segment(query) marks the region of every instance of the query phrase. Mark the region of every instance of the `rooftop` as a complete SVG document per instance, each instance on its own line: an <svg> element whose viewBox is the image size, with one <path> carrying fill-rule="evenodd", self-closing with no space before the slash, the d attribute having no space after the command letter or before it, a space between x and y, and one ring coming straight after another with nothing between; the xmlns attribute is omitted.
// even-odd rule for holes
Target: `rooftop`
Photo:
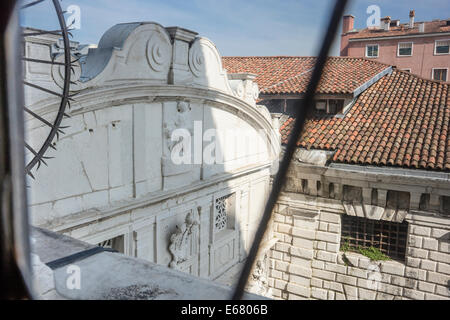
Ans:
<svg viewBox="0 0 450 320"><path fill-rule="evenodd" d="M335 151L331 161L337 163L368 165L391 166L415 169L423 169L443 171L450 171L450 111L449 84L424 79L406 72L394 70L391 74L387 74L358 96L354 104L343 117L336 117L328 115L310 115L306 123L298 145L307 149L331 150ZM294 118L288 118L280 128L282 143L286 143L294 122Z"/></svg>
<svg viewBox="0 0 450 320"><path fill-rule="evenodd" d="M316 59L315 57L281 56L262 56L260 57L223 57L223 64L228 73L241 73L243 72L257 74L256 81L260 89L260 94L302 94L306 91L306 87L311 76ZM362 58L346 57L330 57L326 63L322 79L316 92L326 94L353 94L357 88L363 85L391 66Z"/></svg>
<svg viewBox="0 0 450 320"><path fill-rule="evenodd" d="M429 34L450 32L450 25L448 25L447 20L436 20L432 21L420 22L415 22L413 28L409 28L409 23L400 24L399 26L390 26L389 30L384 30L381 28L377 29L371 28L366 28L364 29L351 31L347 33L349 35L349 39L355 39L377 38L399 36L407 36ZM424 25L424 31L420 33L419 26L423 23Z"/></svg>

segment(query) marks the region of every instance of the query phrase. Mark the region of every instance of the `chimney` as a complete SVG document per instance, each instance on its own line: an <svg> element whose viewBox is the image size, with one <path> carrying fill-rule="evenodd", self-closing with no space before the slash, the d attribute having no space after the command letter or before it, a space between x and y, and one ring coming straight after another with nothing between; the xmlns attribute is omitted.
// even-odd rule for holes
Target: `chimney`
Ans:
<svg viewBox="0 0 450 320"><path fill-rule="evenodd" d="M381 20L381 26L385 31L389 31L390 29L390 23L391 19L390 16L386 16L388 17L385 17L379 20Z"/></svg>
<svg viewBox="0 0 450 320"><path fill-rule="evenodd" d="M352 15L344 15L343 18L343 22L342 33L345 34L350 31L354 29L354 16Z"/></svg>
<svg viewBox="0 0 450 320"><path fill-rule="evenodd" d="M415 10L410 10L409 15L410 20L409 21L409 28L414 28L414 24Z"/></svg>
<svg viewBox="0 0 450 320"><path fill-rule="evenodd" d="M421 22L423 23L419 24L419 31L420 33L424 33L425 31L425 23Z"/></svg>

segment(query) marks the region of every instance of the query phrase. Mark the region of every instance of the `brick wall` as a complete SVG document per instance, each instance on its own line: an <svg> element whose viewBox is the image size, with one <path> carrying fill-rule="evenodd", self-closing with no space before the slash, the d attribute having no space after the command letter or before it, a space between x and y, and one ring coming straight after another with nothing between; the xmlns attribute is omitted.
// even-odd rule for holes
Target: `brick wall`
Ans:
<svg viewBox="0 0 450 320"><path fill-rule="evenodd" d="M290 169L291 180L275 209L273 229L275 237L279 239L271 253L270 285L275 299L283 299L450 299L450 226L448 217L434 213L415 212L411 209L405 219L409 225L408 230L406 256L405 261L373 261L358 253L340 251L341 225L341 215L346 214L343 208L341 199L331 199L325 196L326 192L315 191L316 195L312 195L298 177L300 173ZM328 183L325 176L318 176L317 180L325 187ZM342 191L342 186L336 185L338 181L334 180L334 187ZM315 180L309 175L308 182ZM352 181L346 180L346 185Z"/></svg>

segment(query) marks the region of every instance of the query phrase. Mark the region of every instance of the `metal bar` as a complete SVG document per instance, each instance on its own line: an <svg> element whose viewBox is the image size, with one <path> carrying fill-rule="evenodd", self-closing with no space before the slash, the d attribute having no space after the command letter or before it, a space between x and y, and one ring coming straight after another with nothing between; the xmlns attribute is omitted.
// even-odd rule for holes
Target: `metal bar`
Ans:
<svg viewBox="0 0 450 320"><path fill-rule="evenodd" d="M65 66L65 63L52 61L37 59L23 57L22 60L30 62L42 63L46 64L59 65Z"/></svg>
<svg viewBox="0 0 450 320"><path fill-rule="evenodd" d="M38 4L46 0L37 0L35 1L30 3L22 6L20 9L24 9Z"/></svg>
<svg viewBox="0 0 450 320"><path fill-rule="evenodd" d="M22 35L23 37L30 36L34 36L48 34L61 36L63 35L63 31L61 30L54 30L52 31L41 31L35 32L23 33Z"/></svg>
<svg viewBox="0 0 450 320"><path fill-rule="evenodd" d="M25 107L24 106L24 110L31 115L45 124L50 127L53 128L53 125L49 122L29 109Z"/></svg>
<svg viewBox="0 0 450 320"><path fill-rule="evenodd" d="M24 84L34 88L45 92L62 98L64 97L63 95L53 91L45 88L38 85L33 84L26 81L23 81Z"/></svg>
<svg viewBox="0 0 450 320"><path fill-rule="evenodd" d="M278 198L292 158L294 153L297 148L297 143L304 125L309 106L313 104L316 89L320 81L323 69L327 59L328 53L338 28L339 23L347 3L347 0L336 0L329 24L310 80L303 100L299 109L298 107L295 123L285 151L285 154L273 183L273 187L268 199L261 221L255 234L254 240L245 263L232 298L237 301L242 298L246 284L252 268L257 256L260 244L264 236L268 224L272 215L272 212Z"/></svg>
<svg viewBox="0 0 450 320"><path fill-rule="evenodd" d="M99 246L76 253L47 263L45 264L53 270L60 268L78 261L83 260L93 255L104 252L117 252L119 251L113 249L101 247Z"/></svg>
<svg viewBox="0 0 450 320"><path fill-rule="evenodd" d="M31 115L42 122L48 126L53 129L56 129L58 132L63 133L63 131L59 129L61 128L68 128L66 127L61 127L61 126L57 128L52 124L46 120L29 109L25 107L24 106L24 110Z"/></svg>

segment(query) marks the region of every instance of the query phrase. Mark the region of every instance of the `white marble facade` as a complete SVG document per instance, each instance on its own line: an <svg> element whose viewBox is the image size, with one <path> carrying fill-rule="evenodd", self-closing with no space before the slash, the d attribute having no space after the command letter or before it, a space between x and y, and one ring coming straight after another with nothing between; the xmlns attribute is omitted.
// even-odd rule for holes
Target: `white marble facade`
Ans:
<svg viewBox="0 0 450 320"><path fill-rule="evenodd" d="M218 50L210 40L200 37L196 33L177 27L165 28L156 23L130 23L115 25L104 34L97 48L91 48L74 70L73 76L77 82L71 89L76 95L63 125L69 126L55 143L56 150L50 150L47 155L55 158L48 161L48 167L43 166L33 173L36 179L28 179L30 217L33 224L65 234L90 243L110 246L124 253L214 280L245 257L268 194L270 176L277 162L280 147L277 127L265 107L256 105L258 88L250 74L228 75L222 67ZM57 66L25 64L27 81L56 90L62 83L61 71ZM26 105L39 115L52 119L59 105L59 99L32 88L26 88ZM57 38L38 36L26 38L25 51L29 57L49 60L57 51ZM48 129L36 120L27 118L27 132L30 143L38 148ZM180 128L191 135L173 138L172 133ZM174 163L173 154L183 157L184 163Z"/></svg>

